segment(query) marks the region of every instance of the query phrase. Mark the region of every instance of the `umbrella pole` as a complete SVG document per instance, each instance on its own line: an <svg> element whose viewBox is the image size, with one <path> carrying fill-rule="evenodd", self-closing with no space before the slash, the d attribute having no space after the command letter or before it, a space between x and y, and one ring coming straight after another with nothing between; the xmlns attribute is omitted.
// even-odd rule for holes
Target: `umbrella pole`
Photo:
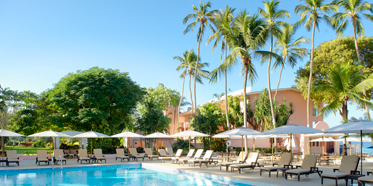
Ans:
<svg viewBox="0 0 373 186"><path fill-rule="evenodd" d="M291 158L290 165L292 165L292 135L294 134L290 134L290 150Z"/></svg>
<svg viewBox="0 0 373 186"><path fill-rule="evenodd" d="M253 150L255 153L255 138L253 136Z"/></svg>
<svg viewBox="0 0 373 186"><path fill-rule="evenodd" d="M92 156L93 158L93 153L92 152L93 152L92 139L91 137L91 158Z"/></svg>
<svg viewBox="0 0 373 186"><path fill-rule="evenodd" d="M242 138L242 146L241 151L243 151L243 135Z"/></svg>
<svg viewBox="0 0 373 186"><path fill-rule="evenodd" d="M2 157L4 157L4 152L5 148L4 143L4 137L3 136L1 137L2 141L1 139L2 143L1 141L2 151Z"/></svg>
<svg viewBox="0 0 373 186"><path fill-rule="evenodd" d="M361 150L360 157L361 169L361 173L359 174L363 174L363 167L362 160L363 162L362 155L363 151L362 150L363 143L362 142L362 130L360 130L361 144Z"/></svg>
<svg viewBox="0 0 373 186"><path fill-rule="evenodd" d="M322 154L324 154L324 136L322 136Z"/></svg>
<svg viewBox="0 0 373 186"><path fill-rule="evenodd" d="M191 137L189 136L188 140L189 138L189 152L190 150L190 141Z"/></svg>

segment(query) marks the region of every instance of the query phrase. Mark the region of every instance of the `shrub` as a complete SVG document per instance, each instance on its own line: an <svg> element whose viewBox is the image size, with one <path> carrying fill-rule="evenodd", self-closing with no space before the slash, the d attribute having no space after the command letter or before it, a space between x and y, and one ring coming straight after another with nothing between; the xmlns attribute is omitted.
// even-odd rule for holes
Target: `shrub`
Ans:
<svg viewBox="0 0 373 186"><path fill-rule="evenodd" d="M212 139L211 148L214 152L221 152L226 150L226 140L222 139L214 139L213 141Z"/></svg>
<svg viewBox="0 0 373 186"><path fill-rule="evenodd" d="M137 153L144 153L145 152L143 147L137 147L136 150L137 148Z"/></svg>
<svg viewBox="0 0 373 186"><path fill-rule="evenodd" d="M36 141L33 145L33 147L45 147L45 142L41 141L37 142Z"/></svg>
<svg viewBox="0 0 373 186"><path fill-rule="evenodd" d="M186 150L184 149L189 149L189 141L187 140L183 140L179 138L177 138L177 140L173 145L172 143L172 148L174 152L178 150L176 149L183 149L184 152ZM195 147L192 144L191 143L191 148Z"/></svg>

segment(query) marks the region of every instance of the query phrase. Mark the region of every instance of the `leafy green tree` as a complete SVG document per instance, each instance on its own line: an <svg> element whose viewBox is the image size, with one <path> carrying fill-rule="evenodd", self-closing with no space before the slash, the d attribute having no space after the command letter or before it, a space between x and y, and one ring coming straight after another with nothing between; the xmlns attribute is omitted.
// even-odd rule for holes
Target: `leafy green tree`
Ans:
<svg viewBox="0 0 373 186"><path fill-rule="evenodd" d="M278 10L280 1L274 0L270 0L272 1L263 1L263 2L265 9L259 8L259 12L264 19L266 19L267 25L266 25L269 32L270 42L270 52L274 51L273 50L273 38L274 36L278 37L281 33L280 26L285 24L284 22L277 20L279 19L286 18L284 17L290 18L290 15L288 11L284 10ZM269 99L273 125L274 129L276 127L276 123L274 109L271 90L270 78L270 74L271 62L272 58L268 58L267 76L268 94Z"/></svg>
<svg viewBox="0 0 373 186"><path fill-rule="evenodd" d="M373 15L368 14L362 12L366 11L370 11L372 14L372 5L367 2L363 2L360 0L339 0L335 3L339 6L343 8L345 12L337 12L333 17L332 25L336 29L336 33L340 35L342 35L343 31L346 29L348 22L348 18L350 18L352 22L354 35L355 46L359 65L363 65L361 61L361 58L359 53L359 49L357 41L357 34L361 36L362 36L364 32L364 28L361 22L361 15L364 15L368 20L373 21ZM368 105L365 105L366 113L367 116L370 121L369 107ZM367 93L365 89L362 93L367 97Z"/></svg>
<svg viewBox="0 0 373 186"><path fill-rule="evenodd" d="M280 35L276 37L277 39L275 43L275 47L280 51L280 55L283 59L282 63L277 63L279 62L274 63L273 67L276 68L281 65L281 68L275 94L274 97L276 99L277 94L279 86L281 79L282 71L285 65L286 64L293 68L296 64L297 60L301 59L307 55L307 49L305 48L300 48L300 45L309 42L309 39L301 37L294 39L295 35L296 29L293 25L284 25L280 34Z"/></svg>
<svg viewBox="0 0 373 186"><path fill-rule="evenodd" d="M156 132L167 132L171 121L171 119L166 116L163 112L162 105L158 102L152 99L143 102L142 109L140 113L139 117L135 123L135 129L138 131L142 131L146 135Z"/></svg>
<svg viewBox="0 0 373 186"><path fill-rule="evenodd" d="M234 18L233 13L235 9L228 6L226 6L225 10L221 10L215 13L212 20L214 25L215 25L216 29L215 30L212 26L213 33L208 39L207 44L208 44L213 40L215 39L212 52L214 51L220 41L223 40L221 43L221 52L220 61L222 58L223 50L225 55L224 62L229 58L227 58L228 38L227 31L231 30L233 23ZM210 78L210 82L216 82L216 80L219 74L219 72L224 74L224 80L225 100L225 106L226 122L229 128L230 126L228 114L229 106L228 107L227 86L227 69L222 69L221 71L220 66L212 72L212 77Z"/></svg>
<svg viewBox="0 0 373 186"><path fill-rule="evenodd" d="M310 123L310 97L312 81L313 70L314 50L314 43L315 29L316 27L319 31L319 23L320 23L322 19L327 20L329 20L329 17L324 13L330 13L332 10L337 11L337 7L332 2L325 4L324 5L324 0L304 0L305 4L306 5L297 5L295 8L295 12L296 14L300 13L301 17L299 21L295 24L297 25L301 25L299 24L305 23L304 25L307 30L310 31L312 25L312 41L310 66L310 70L308 82L307 107L307 125L311 124Z"/></svg>
<svg viewBox="0 0 373 186"><path fill-rule="evenodd" d="M203 140L204 148L207 149L211 149L211 145L213 140L211 136L212 136L218 133L220 128L226 129L226 125L224 125L225 116L222 114L222 110L220 109L218 105L211 103L207 103L197 109L199 110L198 111L196 117L191 120L190 124L195 130L209 135L209 137L204 137Z"/></svg>
<svg viewBox="0 0 373 186"><path fill-rule="evenodd" d="M197 57L194 51L195 50L189 50L184 52L182 57L178 56L174 56L173 59L180 61L181 63L177 68L178 71L182 70L182 74L179 76L183 78L183 80L182 93L179 104L179 110L182 103L183 96L184 90L184 84L186 75L189 75L189 89L191 98L192 108L192 116L193 114L193 106L194 108L193 101L191 87L191 78L195 71L197 70L197 82L201 84L203 84L202 80L203 78L207 78L209 72L207 70L203 70L203 68L208 67L209 63L199 63L197 69L195 68L196 66ZM179 129L179 113L178 115L178 131Z"/></svg>
<svg viewBox="0 0 373 186"><path fill-rule="evenodd" d="M357 64L356 62L358 61L357 56L355 49L353 37L343 37L321 43L315 50L313 76L315 81L325 81L329 79L329 75L330 69L335 69L339 66L343 66L349 63ZM360 50L360 54L365 68L363 71L366 77L373 72L373 37L362 37L358 39L358 43ZM303 92L303 96L307 96L308 82L308 76L310 72L310 68L309 63L304 67L299 69L296 73L297 75L295 80L296 84L296 88ZM333 99L329 93L323 91L318 94L325 93L321 99ZM311 99L317 107L321 101L317 99L311 95Z"/></svg>
<svg viewBox="0 0 373 186"><path fill-rule="evenodd" d="M204 29L209 23L212 16L216 11L216 10L207 11L210 7L211 9L211 4L209 1L205 3L200 2L199 5L199 9L194 5L192 5L194 13L195 14L188 14L183 20L183 24L185 24L190 20L195 20L187 26L183 33L185 34L189 32L191 30L193 31L196 24L198 23L200 24L197 35L198 45L198 50L197 54L196 65L195 66L199 67L200 55L200 44L204 33ZM196 67L194 74L195 74L194 79L194 100L195 100L194 104L194 108L197 108L196 93L196 88L197 76L198 72Z"/></svg>
<svg viewBox="0 0 373 186"><path fill-rule="evenodd" d="M179 149L188 150L189 148L189 140L185 140L178 138L177 138L176 142L172 144L173 151L177 151L177 149ZM191 147L193 147L192 143L191 145L190 143Z"/></svg>
<svg viewBox="0 0 373 186"><path fill-rule="evenodd" d="M170 105L174 107L178 107L176 106L178 105L180 98L181 100L179 92L177 90L173 90L164 86L162 83L160 83L156 86L158 87L153 88L151 87L146 89L146 93L147 92L144 97L143 102L152 101L156 102L157 106L159 106L161 110L166 110L168 107ZM139 107L138 110L139 111L141 112L142 107Z"/></svg>
<svg viewBox="0 0 373 186"><path fill-rule="evenodd" d="M46 94L47 100L49 104L49 109L54 110L54 116L61 120L62 124L70 129L80 131L88 131L92 130L111 135L122 131L125 126L126 121L134 111L138 102L143 98L145 91L130 78L127 73L120 72L116 70L93 67L88 70L82 71L78 71L75 73L70 73L64 77L57 83L53 89L49 90Z"/></svg>

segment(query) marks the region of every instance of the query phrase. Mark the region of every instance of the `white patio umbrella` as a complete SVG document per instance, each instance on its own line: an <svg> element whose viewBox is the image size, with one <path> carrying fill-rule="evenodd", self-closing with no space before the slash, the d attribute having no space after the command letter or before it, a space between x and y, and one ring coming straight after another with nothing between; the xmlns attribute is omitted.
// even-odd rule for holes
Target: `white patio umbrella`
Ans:
<svg viewBox="0 0 373 186"><path fill-rule="evenodd" d="M242 151L243 149L243 136L252 135L260 135L264 134L260 132L249 128L243 127L239 127L241 128L238 128L226 131L213 136L211 137L218 138L235 137L241 136L242 142ZM245 150L246 152L246 149Z"/></svg>
<svg viewBox="0 0 373 186"><path fill-rule="evenodd" d="M116 134L110 137L117 138L131 138L133 137L138 138L142 138L145 136L136 133L125 131L126 132L121 132L123 133Z"/></svg>
<svg viewBox="0 0 373 186"><path fill-rule="evenodd" d="M51 137L49 138L56 137L71 137L71 136L64 134L60 132L56 132L51 130L47 131L45 131L33 134L28 136L29 137ZM54 149L56 148L56 142L55 140ZM51 150L50 148L50 152L51 154Z"/></svg>
<svg viewBox="0 0 373 186"><path fill-rule="evenodd" d="M195 131L185 131L171 135L171 137L188 137L189 143L189 151L190 149L190 141L191 137L205 137L209 136L209 135Z"/></svg>
<svg viewBox="0 0 373 186"><path fill-rule="evenodd" d="M110 136L97 132L93 131L91 131L83 133L73 136L75 138L91 138L91 154L93 154L92 151L93 151L92 140L94 138L110 138Z"/></svg>
<svg viewBox="0 0 373 186"><path fill-rule="evenodd" d="M308 127L306 127L294 124L288 124L267 131L262 134L290 134L290 142L292 143L292 138L293 134L299 134L316 133L321 133L322 131L320 130ZM292 154L292 149L291 147L290 151ZM290 146L292 147L292 144Z"/></svg>
<svg viewBox="0 0 373 186"><path fill-rule="evenodd" d="M17 137L24 136L24 135L10 131L4 129L0 129L0 134L2 142L1 141L2 151L2 155L4 155L5 146L4 145L4 137Z"/></svg>
<svg viewBox="0 0 373 186"><path fill-rule="evenodd" d="M373 133L373 121L365 120L361 120L359 121L350 122L343 124L339 125L335 127L326 130L323 132L330 133L353 133L360 134L360 138L361 146L360 145L361 151L361 155L360 159L361 165L361 173L362 171L363 166L362 161L362 154L363 140L362 133Z"/></svg>
<svg viewBox="0 0 373 186"><path fill-rule="evenodd" d="M335 142L336 140L330 137L326 138L319 138L311 140L309 141L312 142Z"/></svg>
<svg viewBox="0 0 373 186"><path fill-rule="evenodd" d="M158 132L154 132L156 133L153 133L143 137L144 138L170 138L170 136L163 133Z"/></svg>

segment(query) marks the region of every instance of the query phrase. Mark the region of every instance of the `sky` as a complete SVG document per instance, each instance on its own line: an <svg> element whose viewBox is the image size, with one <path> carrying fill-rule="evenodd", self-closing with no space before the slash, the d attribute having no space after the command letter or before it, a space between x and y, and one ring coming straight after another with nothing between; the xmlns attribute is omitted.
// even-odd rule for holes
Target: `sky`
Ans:
<svg viewBox="0 0 373 186"><path fill-rule="evenodd" d="M51 88L63 77L69 73L88 69L95 66L102 68L118 69L122 72L129 72L129 77L143 87L155 87L162 82L166 87L180 91L182 87L181 71L175 71L180 61L173 60L173 56L182 56L184 51L192 49L197 50L197 27L194 31L184 35L183 32L186 27L181 20L187 15L193 13L192 4L198 5L199 1L194 0L184 1L176 1L164 0L160 1L140 0L136 1L122 0L103 1L97 0L85 0L43 1L39 0L27 1L14 0L12 1L0 0L0 84L13 90L23 91L28 90L39 93ZM263 8L262 2L254 0L237 0L233 1L211 1L212 9L224 9L226 5L236 8L235 15L245 9L251 14L257 13L259 7ZM224 92L224 79L212 84L205 80L203 85L197 85L197 105L212 99L214 94L220 94ZM207 37L212 34L210 30L206 30L201 46L201 56L202 62L208 62L209 66L206 70L212 71L221 63L219 48L212 53L212 45L206 45ZM267 87L267 65L260 65L259 61L253 61L258 74L258 79L251 86L252 91L260 91ZM306 64L307 60L299 61L295 68L285 67L283 72L280 88L288 88L294 85L295 71ZM243 88L243 78L240 73L240 65L236 65L228 74L228 87L232 92ZM322 42L336 38L335 31L323 22L315 36L315 47ZM291 15L290 19L282 20L294 24L300 17L294 13L294 7L302 2L298 0L287 0L280 3L280 9L288 10ZM341 123L341 116L332 114L323 119L331 126L335 126ZM359 118L364 114L364 110L357 110L355 105L349 105L349 115ZM275 90L279 74L279 68L271 72L271 88ZM373 23L364 19L363 23L366 30L365 36L372 36ZM302 36L311 39L311 33L303 27L297 31L297 37ZM189 101L190 97L187 78L184 95ZM349 26L344 34L351 36L353 27ZM311 49L311 43L303 46ZM262 49L269 50L269 44Z"/></svg>

